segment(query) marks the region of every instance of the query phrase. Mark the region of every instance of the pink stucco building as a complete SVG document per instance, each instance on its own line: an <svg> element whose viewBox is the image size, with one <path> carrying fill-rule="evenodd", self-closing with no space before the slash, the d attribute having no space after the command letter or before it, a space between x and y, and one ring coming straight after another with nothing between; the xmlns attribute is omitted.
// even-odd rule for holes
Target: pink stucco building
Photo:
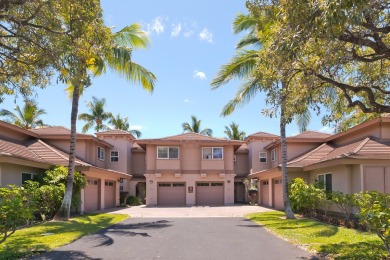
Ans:
<svg viewBox="0 0 390 260"><path fill-rule="evenodd" d="M119 205L119 192L127 192L131 195L139 197L149 206L229 205L246 201L246 188L244 180L249 178L259 189L259 205L283 209L280 165L281 161L280 142L279 136L264 132L260 132L249 135L244 142L211 137L193 133L188 133L162 138L136 140L130 133L119 130L110 130L93 135L77 134L77 169L87 176L88 185L82 192L82 211L93 211L113 207ZM309 131L287 138L289 180L300 177L310 182L321 180L325 182L324 189L353 193L365 190L374 190L390 193L390 117L381 117L361 124L343 133L332 135L313 131ZM0 121L0 186L11 184L19 184L52 165L67 165L70 131L62 127L46 127L30 130L25 130Z"/></svg>

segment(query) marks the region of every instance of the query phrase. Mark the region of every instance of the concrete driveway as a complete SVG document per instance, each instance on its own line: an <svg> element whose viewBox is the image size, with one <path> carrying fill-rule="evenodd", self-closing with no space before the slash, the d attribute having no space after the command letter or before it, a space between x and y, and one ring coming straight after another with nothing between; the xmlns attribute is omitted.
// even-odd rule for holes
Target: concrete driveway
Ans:
<svg viewBox="0 0 390 260"><path fill-rule="evenodd" d="M226 206L218 206L214 207L210 206L177 207L147 207L143 205L141 206L135 206L127 208L117 209L113 209L108 212L114 213L127 214L134 218L183 218L220 217L242 217L249 213L270 211L272 210L263 207L257 206L242 205Z"/></svg>
<svg viewBox="0 0 390 260"><path fill-rule="evenodd" d="M155 259L174 260L178 259L201 260L231 260L242 260L265 259L269 260L290 259L317 259L315 256L272 235L262 227L244 218L190 218L131 218L91 235L82 238L72 243L45 254L40 255L34 259L141 259Z"/></svg>

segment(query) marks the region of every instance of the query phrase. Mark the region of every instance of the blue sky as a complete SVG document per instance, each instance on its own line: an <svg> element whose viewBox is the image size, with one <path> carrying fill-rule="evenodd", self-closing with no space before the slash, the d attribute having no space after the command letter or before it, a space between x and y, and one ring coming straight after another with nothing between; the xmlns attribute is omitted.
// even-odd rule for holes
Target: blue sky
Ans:
<svg viewBox="0 0 390 260"><path fill-rule="evenodd" d="M86 103L90 101L92 96L106 99L106 110L129 118L132 127L142 132L142 138L154 138L178 134L182 132L181 123L190 121L190 116L193 115L202 120L202 128L211 128L217 137L224 137L224 127L234 121L248 134L261 131L279 134L279 123L277 119L270 119L261 115L261 109L265 107L264 95L260 94L244 107L238 109L231 115L225 118L220 116L221 109L235 94L239 82L232 82L217 90L210 90L210 82L217 73L220 67L232 57L235 51L234 47L240 36L232 34L232 23L236 14L246 12L245 1L200 0L196 1L150 0L135 1L123 0L101 0L106 24L118 28L137 22L149 33L152 43L149 49L135 52L132 59L153 72L158 79L154 93L150 94L110 72L98 78L93 79L93 84L80 99L79 113L87 112ZM47 111L47 115L41 116L46 124L70 127L70 117L71 103L64 91L65 85L53 83L44 90L38 92L36 96L40 107ZM313 115L312 121L309 127L312 130L330 130L320 124L320 118ZM15 106L15 97L6 97L5 101L0 107L11 110ZM293 122L287 128L287 135L299 133ZM85 122L78 121L78 131L80 131ZM16 104L22 104L22 98L17 98Z"/></svg>

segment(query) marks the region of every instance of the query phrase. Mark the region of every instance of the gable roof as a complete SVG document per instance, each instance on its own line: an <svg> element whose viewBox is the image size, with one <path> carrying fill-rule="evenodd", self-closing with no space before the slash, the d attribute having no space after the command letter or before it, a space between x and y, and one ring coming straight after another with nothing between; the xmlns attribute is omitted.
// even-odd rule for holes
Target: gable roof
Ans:
<svg viewBox="0 0 390 260"><path fill-rule="evenodd" d="M321 143L325 142L325 140L331 136L333 135L326 133L321 132L309 130L292 136L286 137L286 142L291 143L297 142L316 143ZM271 143L264 147L264 149L268 149L276 147L277 145L281 143L281 139L279 137L276 141Z"/></svg>
<svg viewBox="0 0 390 260"><path fill-rule="evenodd" d="M245 140L253 138L268 138L275 139L280 137L277 135L265 132L257 132L255 133L254 133L248 136Z"/></svg>
<svg viewBox="0 0 390 260"><path fill-rule="evenodd" d="M243 141L235 140L228 140L230 139L212 137L190 132L191 133L185 133L177 135L165 137L164 138L148 139L143 139L137 140L137 144L141 146L143 148L145 148L146 144L171 144L181 142L192 142L222 144L231 144L238 147L243 143Z"/></svg>
<svg viewBox="0 0 390 260"><path fill-rule="evenodd" d="M134 140L135 138L130 132L118 129L113 129L111 130L104 131L102 132L98 132L94 134L99 137L100 136L107 136L114 135L129 136L133 138Z"/></svg>

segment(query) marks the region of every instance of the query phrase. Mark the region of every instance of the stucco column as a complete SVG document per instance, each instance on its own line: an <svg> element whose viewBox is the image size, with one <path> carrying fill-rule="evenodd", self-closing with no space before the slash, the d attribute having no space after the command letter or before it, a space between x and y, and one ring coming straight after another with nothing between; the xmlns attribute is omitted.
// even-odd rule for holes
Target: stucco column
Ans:
<svg viewBox="0 0 390 260"><path fill-rule="evenodd" d="M186 206L194 206L196 202L196 182L195 180L198 175L193 175L195 176L184 176L187 177L192 177L190 178L185 180L186 182ZM191 189L191 193L189 192L190 190ZM190 188L191 186L192 188Z"/></svg>
<svg viewBox="0 0 390 260"><path fill-rule="evenodd" d="M120 204L120 181L118 180L116 181L115 182L115 205L113 206L119 206Z"/></svg>
<svg viewBox="0 0 390 260"><path fill-rule="evenodd" d="M80 194L80 198L81 202L80 209L81 214L83 214L85 210L85 189L81 189ZM1 167L0 169L1 171Z"/></svg>
<svg viewBox="0 0 390 260"><path fill-rule="evenodd" d="M273 207L273 187L274 189L273 185L274 187L273 183L273 179L271 178L267 180L270 182L268 182L269 192L269 206L272 207Z"/></svg>
<svg viewBox="0 0 390 260"><path fill-rule="evenodd" d="M225 190L225 205L234 205L234 176L235 178L236 174L226 174L225 179L225 184L224 182Z"/></svg>
<svg viewBox="0 0 390 260"><path fill-rule="evenodd" d="M146 205L149 206L156 206L157 204L157 183L156 179L155 174L144 174L144 175L146 178Z"/></svg>

